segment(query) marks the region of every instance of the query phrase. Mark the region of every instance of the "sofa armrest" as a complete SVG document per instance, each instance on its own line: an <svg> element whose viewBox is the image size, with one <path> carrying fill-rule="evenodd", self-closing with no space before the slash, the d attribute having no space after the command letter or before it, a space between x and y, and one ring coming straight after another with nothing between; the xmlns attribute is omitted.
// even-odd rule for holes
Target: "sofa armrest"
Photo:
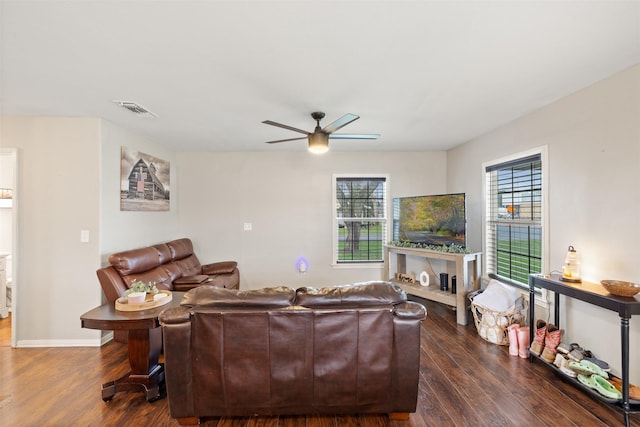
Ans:
<svg viewBox="0 0 640 427"><path fill-rule="evenodd" d="M201 285L210 283L212 280L210 276L202 274L202 275L183 276L173 281L173 290L180 292L186 292Z"/></svg>
<svg viewBox="0 0 640 427"><path fill-rule="evenodd" d="M164 352L166 392L172 397L169 401L169 406L172 417L177 418L185 418L192 417L194 413L194 400L192 383L191 310L187 307L171 307L159 313L159 320L162 327Z"/></svg>
<svg viewBox="0 0 640 427"><path fill-rule="evenodd" d="M191 316L191 312L188 308L182 307L174 307L163 310L158 316L159 321L162 326L190 322Z"/></svg>
<svg viewBox="0 0 640 427"><path fill-rule="evenodd" d="M394 373L392 377L392 394L393 406L396 412L416 412L420 365L420 325L426 316L426 309L419 303L408 301L396 306L394 310L394 339L392 361Z"/></svg>
<svg viewBox="0 0 640 427"><path fill-rule="evenodd" d="M207 283L201 283L203 284L197 283L185 283L179 284L174 282L173 286L173 290L177 292L186 292Z"/></svg>
<svg viewBox="0 0 640 427"><path fill-rule="evenodd" d="M120 297L125 295L125 293L128 288L119 274L112 266L97 269L96 273L101 286L108 302L113 303Z"/></svg>
<svg viewBox="0 0 640 427"><path fill-rule="evenodd" d="M407 320L417 320L421 321L425 319L427 314L425 306L415 302L409 301L404 303L399 304L394 307L394 314L397 318Z"/></svg>
<svg viewBox="0 0 640 427"><path fill-rule="evenodd" d="M233 273L237 267L237 261L224 261L222 262L218 262L202 265L201 273L206 275L229 274Z"/></svg>

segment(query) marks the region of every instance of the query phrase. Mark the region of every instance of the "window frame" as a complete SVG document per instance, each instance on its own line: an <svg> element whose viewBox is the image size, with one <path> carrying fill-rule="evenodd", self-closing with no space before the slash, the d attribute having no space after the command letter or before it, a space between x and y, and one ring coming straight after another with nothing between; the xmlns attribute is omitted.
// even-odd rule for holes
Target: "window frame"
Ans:
<svg viewBox="0 0 640 427"><path fill-rule="evenodd" d="M549 200L548 150L547 145L517 153L497 159L482 163L483 200L482 221L482 240L484 255L484 270L487 281L490 275L497 276L497 271L493 271L493 267L489 262L492 258L489 254L492 248L488 240L489 229L491 220L489 212L490 206L487 169L500 165L516 162L520 160L539 155L541 164L541 201L542 205L540 223L542 243L540 250L541 273L548 271L549 259L549 228L548 224ZM523 284L498 275L498 278L520 289L529 291L528 283ZM543 305L547 305L547 292L543 289L537 289L536 292L542 295Z"/></svg>
<svg viewBox="0 0 640 427"><path fill-rule="evenodd" d="M332 176L332 266L336 268L378 268L382 269L384 266L384 247L389 241L389 213L390 205L389 200L390 190L390 181L389 174L379 173L362 174L344 173L334 173ZM384 179L384 206L383 210L384 214L384 218L371 218L384 224L384 231L381 237L382 251L380 260L362 261L364 260L346 261L338 261L339 237L339 230L338 226L340 219L337 214L338 204L337 183L339 179Z"/></svg>

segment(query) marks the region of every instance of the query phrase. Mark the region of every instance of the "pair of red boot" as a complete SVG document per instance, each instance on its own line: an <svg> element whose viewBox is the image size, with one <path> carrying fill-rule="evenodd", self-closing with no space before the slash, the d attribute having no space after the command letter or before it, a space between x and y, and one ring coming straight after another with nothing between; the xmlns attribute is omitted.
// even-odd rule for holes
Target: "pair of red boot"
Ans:
<svg viewBox="0 0 640 427"><path fill-rule="evenodd" d="M507 328L508 332L509 342L509 354L513 356L519 356L522 358L529 358L529 344L530 340L529 333L529 327L523 327L518 324L514 324Z"/></svg>
<svg viewBox="0 0 640 427"><path fill-rule="evenodd" d="M548 324L539 318L536 323L536 328L533 341L531 344L530 352L537 356L539 356L548 363L553 363L554 360L557 353L557 348L561 341L562 337L564 331L552 324Z"/></svg>

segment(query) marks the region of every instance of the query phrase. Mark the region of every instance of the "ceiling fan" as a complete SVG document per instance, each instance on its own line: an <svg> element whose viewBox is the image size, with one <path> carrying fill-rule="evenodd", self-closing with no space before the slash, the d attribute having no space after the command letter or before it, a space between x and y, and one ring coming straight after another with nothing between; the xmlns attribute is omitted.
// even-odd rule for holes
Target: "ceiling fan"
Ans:
<svg viewBox="0 0 640 427"><path fill-rule="evenodd" d="M336 131L358 119L359 116L352 114L346 114L323 128L320 127L320 122L325 116L325 112L314 112L310 115L316 122L316 126L313 132L309 132L290 126L268 120L263 121L262 123L286 129L305 134L308 141L308 148L312 153L319 154L327 152L329 148L328 143L328 139L368 139L372 140L380 138L380 134L335 134ZM305 137L294 138L271 141L266 143L277 143L305 139Z"/></svg>

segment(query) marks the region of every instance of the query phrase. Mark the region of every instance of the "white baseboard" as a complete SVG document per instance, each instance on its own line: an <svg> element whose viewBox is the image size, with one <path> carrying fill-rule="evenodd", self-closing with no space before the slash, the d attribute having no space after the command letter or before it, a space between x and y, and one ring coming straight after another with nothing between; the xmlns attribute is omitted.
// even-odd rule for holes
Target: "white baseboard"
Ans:
<svg viewBox="0 0 640 427"><path fill-rule="evenodd" d="M53 347L100 347L113 339L113 332L111 331L98 338L79 340L18 340L15 348L30 348Z"/></svg>
<svg viewBox="0 0 640 427"><path fill-rule="evenodd" d="M112 340L113 340L114 336L114 332L112 331L108 331L108 332L102 335L101 341L101 345L103 345Z"/></svg>
<svg viewBox="0 0 640 427"><path fill-rule="evenodd" d="M28 348L51 347L97 347L101 346L101 339L90 339L88 340L18 340L16 344L16 348Z"/></svg>

